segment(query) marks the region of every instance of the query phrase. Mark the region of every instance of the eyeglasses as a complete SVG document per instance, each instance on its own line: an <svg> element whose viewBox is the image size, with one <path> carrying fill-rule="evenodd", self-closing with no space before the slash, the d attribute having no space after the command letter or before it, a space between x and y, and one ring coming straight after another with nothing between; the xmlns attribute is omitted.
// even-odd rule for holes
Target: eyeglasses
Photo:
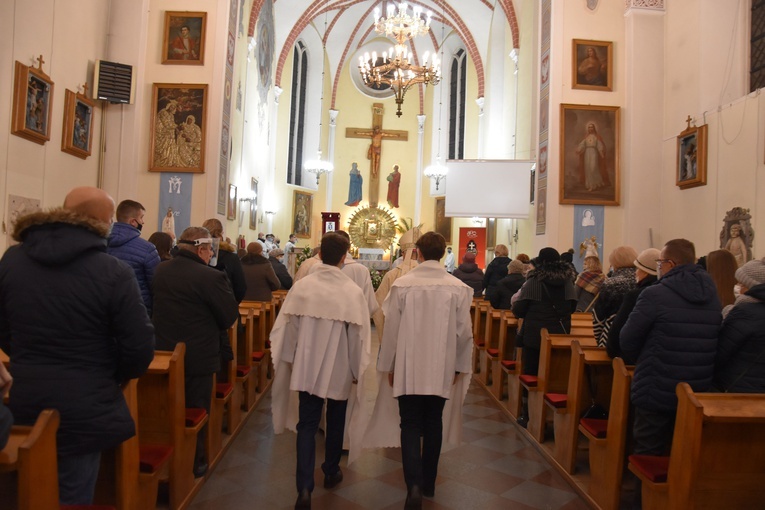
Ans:
<svg viewBox="0 0 765 510"><path fill-rule="evenodd" d="M663 264L664 263L668 263L672 262L674 265L674 261L673 261L670 259L656 259L655 262L659 265Z"/></svg>

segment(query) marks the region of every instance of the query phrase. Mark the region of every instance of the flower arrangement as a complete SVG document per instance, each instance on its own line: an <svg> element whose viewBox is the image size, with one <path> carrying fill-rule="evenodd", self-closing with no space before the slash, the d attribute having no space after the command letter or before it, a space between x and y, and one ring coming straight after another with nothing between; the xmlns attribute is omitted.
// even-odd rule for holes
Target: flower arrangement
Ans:
<svg viewBox="0 0 765 510"><path fill-rule="evenodd" d="M312 249L310 246L306 246L301 250L296 253L296 263L295 270L297 270L303 262L312 256Z"/></svg>
<svg viewBox="0 0 765 510"><path fill-rule="evenodd" d="M370 271L370 275L373 287L376 291L381 283L382 283L383 276L384 275L377 270L373 268L370 268L369 271Z"/></svg>

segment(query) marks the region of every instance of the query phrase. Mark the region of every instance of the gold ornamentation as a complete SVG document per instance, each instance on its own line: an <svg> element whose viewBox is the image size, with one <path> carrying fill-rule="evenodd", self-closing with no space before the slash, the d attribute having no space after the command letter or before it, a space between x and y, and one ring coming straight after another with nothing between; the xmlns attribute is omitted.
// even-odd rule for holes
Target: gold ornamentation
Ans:
<svg viewBox="0 0 765 510"><path fill-rule="evenodd" d="M349 223L348 232L351 238L352 244L358 248L376 248L385 250L389 249L396 235L396 218L392 212L386 208L377 206L379 207L365 207L358 209L352 213Z"/></svg>

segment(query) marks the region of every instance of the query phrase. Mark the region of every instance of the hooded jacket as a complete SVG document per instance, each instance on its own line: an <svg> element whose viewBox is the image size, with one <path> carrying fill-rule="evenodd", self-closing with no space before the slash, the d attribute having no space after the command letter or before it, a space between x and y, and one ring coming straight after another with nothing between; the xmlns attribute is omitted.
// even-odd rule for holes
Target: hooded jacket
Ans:
<svg viewBox="0 0 765 510"><path fill-rule="evenodd" d="M745 294L758 302L742 302L734 306L724 320L720 331L715 362L715 385L718 390L740 393L765 393L765 283L750 288Z"/></svg>
<svg viewBox="0 0 765 510"><path fill-rule="evenodd" d="M491 300L495 293L498 283L508 275L508 266L512 260L506 256L497 256L488 265L486 269L482 284L487 299Z"/></svg>
<svg viewBox="0 0 765 510"><path fill-rule="evenodd" d="M473 262L463 262L453 271L453 276L457 278L472 288L474 292L474 297L480 297L482 293L484 272Z"/></svg>
<svg viewBox="0 0 765 510"><path fill-rule="evenodd" d="M637 407L659 413L674 413L677 406L676 387L679 382L688 382L695 392L709 391L712 382L719 329L721 322L721 307L714 282L705 270L693 263L674 267L655 284L644 289L620 334L620 344L625 364L636 364L631 393L631 401Z"/></svg>
<svg viewBox="0 0 765 510"><path fill-rule="evenodd" d="M573 281L573 273L568 264L564 262L546 262L528 274L528 279L521 288L518 299L512 306L513 313L516 317L525 319L520 333L516 338L516 346L540 350L541 336L541 328L547 328L550 333L567 333L571 326L571 317L576 305L575 291Z"/></svg>
<svg viewBox="0 0 765 510"><path fill-rule="evenodd" d="M69 210L55 209L24 216L17 222L13 236L20 244L8 249L0 262L0 346L10 357L14 382L9 404L18 424L32 425L43 409L52 408L59 410L61 421L57 436L57 448L60 455L84 454L113 447L135 434L135 428L120 388L122 381L140 376L154 357L154 331L143 304L133 271L128 265L106 253L107 226Z"/></svg>
<svg viewBox="0 0 765 510"><path fill-rule="evenodd" d="M134 271L141 292L141 296L149 314L152 314L152 301L151 284L156 267L161 261L154 245L140 237L141 233L138 229L126 223L115 222L108 240L107 253L127 263Z"/></svg>

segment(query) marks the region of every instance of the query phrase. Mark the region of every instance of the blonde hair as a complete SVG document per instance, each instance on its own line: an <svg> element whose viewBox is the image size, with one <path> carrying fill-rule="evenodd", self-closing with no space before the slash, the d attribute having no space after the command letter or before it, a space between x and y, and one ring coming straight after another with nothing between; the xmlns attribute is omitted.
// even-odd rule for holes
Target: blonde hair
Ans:
<svg viewBox="0 0 765 510"><path fill-rule="evenodd" d="M209 230L211 236L215 238L222 238L223 228L222 223L217 218L212 218L205 221L202 226Z"/></svg>
<svg viewBox="0 0 765 510"><path fill-rule="evenodd" d="M505 256L503 257L505 257L509 255L509 251L507 246L503 244L499 244L495 246L495 257Z"/></svg>
<svg viewBox="0 0 765 510"><path fill-rule="evenodd" d="M584 258L584 264L587 270L591 272L602 272L602 266L598 256L589 256Z"/></svg>
<svg viewBox="0 0 765 510"><path fill-rule="evenodd" d="M637 258L638 254L635 249L630 246L619 246L612 251L609 257L609 263L612 268L616 269L628 267L634 267L634 262Z"/></svg>

